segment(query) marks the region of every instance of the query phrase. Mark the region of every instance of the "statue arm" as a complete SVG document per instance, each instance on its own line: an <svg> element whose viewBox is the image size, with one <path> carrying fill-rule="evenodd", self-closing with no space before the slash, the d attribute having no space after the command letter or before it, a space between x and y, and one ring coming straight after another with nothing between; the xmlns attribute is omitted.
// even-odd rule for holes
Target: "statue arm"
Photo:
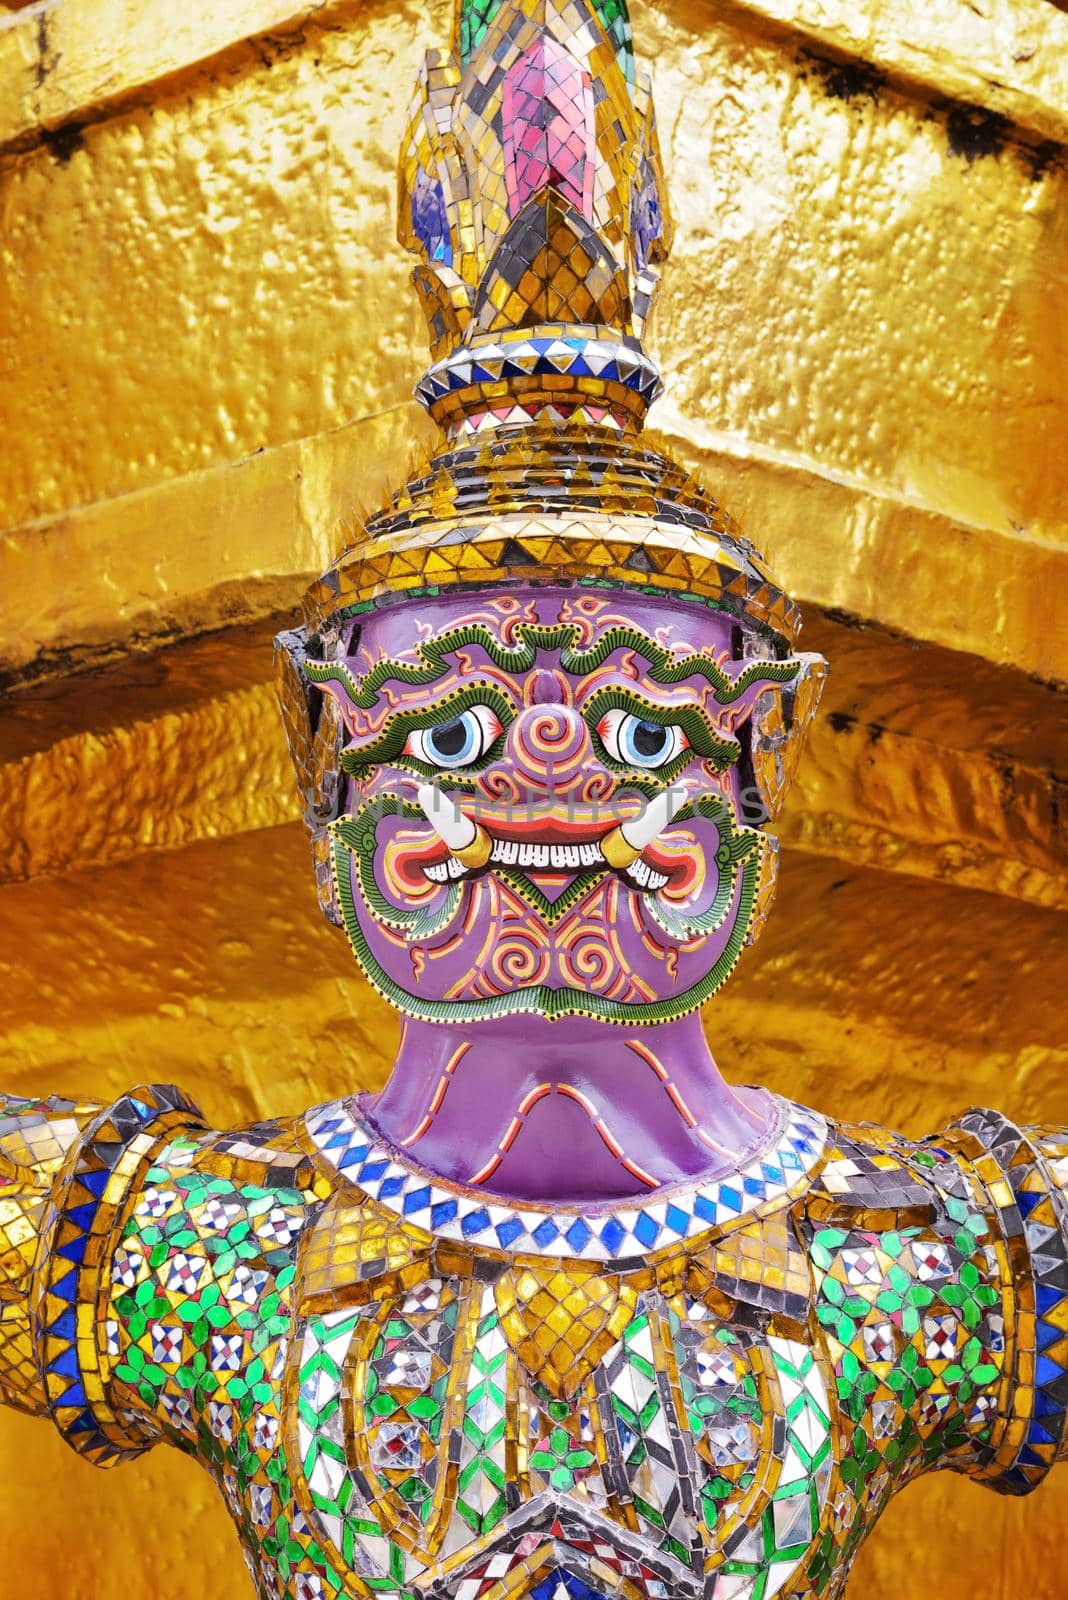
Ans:
<svg viewBox="0 0 1068 1600"><path fill-rule="evenodd" d="M1068 1456L1068 1132L1042 1127L1020 1128L996 1112L977 1110L967 1113L947 1137L967 1159L973 1181L980 1183L988 1198L991 1246L999 1259L1005 1344L1004 1373L998 1400L998 1418L980 1475L1003 1493L1024 1494L1038 1486L1055 1462Z"/></svg>
<svg viewBox="0 0 1068 1600"><path fill-rule="evenodd" d="M1068 1264L1056 1269L1051 1261L1048 1265L1040 1261L1041 1280L1036 1299L1036 1311L1039 1321L1037 1342L1042 1363L1042 1375L1057 1393L1058 1399L1068 1413ZM1039 1152L1051 1195L1050 1221L1059 1235L1064 1255L1068 1259L1068 1129L1042 1126L1025 1130ZM1068 1459L1068 1427L1062 1427L1056 1460ZM1036 1254L1042 1256L1041 1240L1035 1237Z"/></svg>
<svg viewBox="0 0 1068 1600"><path fill-rule="evenodd" d="M111 1375L101 1310L108 1290L115 1234L126 1201L161 1146L185 1129L202 1127L198 1111L172 1088L157 1086L135 1090L109 1106L51 1098L36 1101L0 1096L0 1399L35 1415L50 1415L73 1448L98 1465L108 1465L148 1447L158 1434L128 1413L116 1414L109 1402Z"/></svg>
<svg viewBox="0 0 1068 1600"><path fill-rule="evenodd" d="M55 1180L70 1150L102 1108L97 1103L56 1098L35 1099L0 1094L0 1402L35 1415L48 1415L48 1403L36 1359L31 1320L31 1302L41 1229Z"/></svg>

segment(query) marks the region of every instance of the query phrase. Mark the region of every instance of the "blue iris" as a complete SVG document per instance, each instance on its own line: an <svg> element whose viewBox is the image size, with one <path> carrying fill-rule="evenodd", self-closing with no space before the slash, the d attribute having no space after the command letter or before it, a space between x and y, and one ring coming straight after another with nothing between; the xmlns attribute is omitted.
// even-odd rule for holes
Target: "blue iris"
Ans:
<svg viewBox="0 0 1068 1600"><path fill-rule="evenodd" d="M468 764L482 753L485 741L482 726L478 717L469 710L449 721L422 731L422 740L427 760L441 767L458 767Z"/></svg>
<svg viewBox="0 0 1068 1600"><path fill-rule="evenodd" d="M673 742L673 729L656 721L641 719L633 715L622 718L618 731L618 740L621 757L629 766L655 768L662 764L670 753Z"/></svg>

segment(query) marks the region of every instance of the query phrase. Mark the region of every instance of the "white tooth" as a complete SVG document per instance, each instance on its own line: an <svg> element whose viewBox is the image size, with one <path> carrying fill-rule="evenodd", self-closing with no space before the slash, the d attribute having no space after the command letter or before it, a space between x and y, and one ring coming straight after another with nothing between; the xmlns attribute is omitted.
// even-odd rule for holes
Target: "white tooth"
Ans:
<svg viewBox="0 0 1068 1600"><path fill-rule="evenodd" d="M570 853L568 848L564 846L552 845L549 851L551 865L555 868L563 868L572 864L569 859Z"/></svg>
<svg viewBox="0 0 1068 1600"><path fill-rule="evenodd" d="M435 881L443 882L447 881L448 875L447 863L444 862L436 864L429 864L424 867L424 871L427 876Z"/></svg>
<svg viewBox="0 0 1068 1600"><path fill-rule="evenodd" d="M654 891L664 886L668 881L668 876L650 869L649 876L648 887Z"/></svg>
<svg viewBox="0 0 1068 1600"><path fill-rule="evenodd" d="M500 847L501 851L501 859L506 864L516 864L519 853L519 846L517 842L513 841L503 841Z"/></svg>
<svg viewBox="0 0 1068 1600"><path fill-rule="evenodd" d="M449 798L432 784L423 784L417 788L417 799L428 820L452 851L465 850L475 839L477 830L474 823L464 816Z"/></svg>
<svg viewBox="0 0 1068 1600"><path fill-rule="evenodd" d="M576 868L581 865L581 858L578 846L565 846L566 864L569 867Z"/></svg>
<svg viewBox="0 0 1068 1600"><path fill-rule="evenodd" d="M466 870L461 862L451 855L446 864L449 878L453 879L457 879L463 876Z"/></svg>
<svg viewBox="0 0 1068 1600"><path fill-rule="evenodd" d="M651 868L639 857L627 870L627 874L641 887L647 887L651 874Z"/></svg>
<svg viewBox="0 0 1068 1600"><path fill-rule="evenodd" d="M500 841L495 841L492 846L490 860L494 862L503 862L507 859L504 852L505 848L504 844Z"/></svg>
<svg viewBox="0 0 1068 1600"><path fill-rule="evenodd" d="M529 866L534 864L534 853L535 847L528 844L518 844L518 864L522 866Z"/></svg>
<svg viewBox="0 0 1068 1600"><path fill-rule="evenodd" d="M534 860L533 864L538 867L545 867L549 865L549 847L545 845L533 845Z"/></svg>
<svg viewBox="0 0 1068 1600"><path fill-rule="evenodd" d="M686 791L682 785L673 785L648 802L642 814L622 824L621 833L626 842L635 850L644 850L669 824L686 799Z"/></svg>
<svg viewBox="0 0 1068 1600"><path fill-rule="evenodd" d="M599 847L593 844L581 844L578 848L581 865L593 865L603 859Z"/></svg>

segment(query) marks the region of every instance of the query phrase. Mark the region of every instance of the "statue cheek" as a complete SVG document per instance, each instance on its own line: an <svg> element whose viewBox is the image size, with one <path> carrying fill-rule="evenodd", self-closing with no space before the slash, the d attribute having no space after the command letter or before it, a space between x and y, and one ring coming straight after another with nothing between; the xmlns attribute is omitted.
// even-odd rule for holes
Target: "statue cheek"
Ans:
<svg viewBox="0 0 1068 1600"><path fill-rule="evenodd" d="M355 918L372 934L376 927L393 945L415 939L424 940L446 931L462 909L464 884L448 876L449 853L439 837L425 825L401 815L376 815L372 806L332 825L335 878L339 903L347 926Z"/></svg>

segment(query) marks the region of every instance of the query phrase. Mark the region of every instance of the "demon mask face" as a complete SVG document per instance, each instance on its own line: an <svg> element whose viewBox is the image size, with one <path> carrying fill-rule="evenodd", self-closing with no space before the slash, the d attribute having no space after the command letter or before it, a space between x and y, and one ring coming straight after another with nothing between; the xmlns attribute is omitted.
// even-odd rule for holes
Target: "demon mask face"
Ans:
<svg viewBox="0 0 1068 1600"><path fill-rule="evenodd" d="M465 1022L528 1011L550 1018L579 1015L632 1025L665 1022L698 1007L725 979L768 908L776 863L774 842L760 830L787 779L781 754L815 706L819 658L746 658L746 634L729 616L703 607L622 593L536 588L432 599L371 612L320 660L302 659L304 682L322 694L338 763L322 836L332 877L328 899L371 983L405 1014L425 1020Z"/></svg>

